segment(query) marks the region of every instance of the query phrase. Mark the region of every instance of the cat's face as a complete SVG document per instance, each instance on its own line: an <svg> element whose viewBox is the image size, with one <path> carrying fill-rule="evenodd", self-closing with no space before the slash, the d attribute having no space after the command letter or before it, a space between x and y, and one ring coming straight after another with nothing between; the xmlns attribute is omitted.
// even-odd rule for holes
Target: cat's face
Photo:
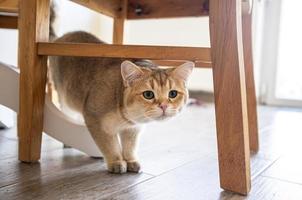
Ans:
<svg viewBox="0 0 302 200"><path fill-rule="evenodd" d="M122 74L126 88L124 94L124 104L126 108L126 114L129 119L137 123L141 123L160 120L168 119L174 116L180 112L188 99L188 92L186 86L187 79L191 73L195 63L188 62L173 69L143 68L137 66L129 61L124 61L122 64Z"/></svg>

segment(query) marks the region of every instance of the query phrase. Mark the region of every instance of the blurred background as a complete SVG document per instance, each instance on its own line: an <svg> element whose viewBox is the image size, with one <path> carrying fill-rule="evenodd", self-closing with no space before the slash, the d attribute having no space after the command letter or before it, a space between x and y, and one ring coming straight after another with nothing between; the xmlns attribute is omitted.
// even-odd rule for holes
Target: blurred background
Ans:
<svg viewBox="0 0 302 200"><path fill-rule="evenodd" d="M299 55L301 51L299 45L302 44L302 27L297 25L298 19L302 19L302 14L299 10L302 6L302 1L286 0L255 0L253 8L253 34L254 68L256 87L258 102L262 104L281 106L289 106L302 107L302 68ZM159 45L182 46L210 47L209 28L209 17L193 17L191 18L161 19L126 21L124 35L124 44L138 44ZM108 43L112 43L113 20L110 18L87 9L70 1L62 0L55 0L56 6L57 19L55 25L56 32L58 36L70 31L79 30L84 30L92 33ZM17 54L18 34L16 30L6 29L0 29L0 61L17 66ZM191 91L212 94L213 92L212 69L195 69L188 86ZM14 114L0 105L0 121L11 127L15 123Z"/></svg>

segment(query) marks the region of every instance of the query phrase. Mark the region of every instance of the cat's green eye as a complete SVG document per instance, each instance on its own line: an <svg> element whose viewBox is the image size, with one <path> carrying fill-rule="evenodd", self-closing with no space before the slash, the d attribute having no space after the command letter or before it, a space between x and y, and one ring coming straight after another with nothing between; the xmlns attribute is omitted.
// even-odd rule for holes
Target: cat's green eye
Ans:
<svg viewBox="0 0 302 200"><path fill-rule="evenodd" d="M151 91L144 91L143 94L144 98L150 100L154 98L154 93Z"/></svg>
<svg viewBox="0 0 302 200"><path fill-rule="evenodd" d="M169 93L169 98L175 98L177 95L179 93L175 90L171 90Z"/></svg>

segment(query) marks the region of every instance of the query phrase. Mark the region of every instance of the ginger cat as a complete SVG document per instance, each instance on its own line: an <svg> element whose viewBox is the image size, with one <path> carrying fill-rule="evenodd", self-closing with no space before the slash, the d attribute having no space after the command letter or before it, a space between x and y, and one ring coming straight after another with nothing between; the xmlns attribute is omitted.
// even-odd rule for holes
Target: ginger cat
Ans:
<svg viewBox="0 0 302 200"><path fill-rule="evenodd" d="M50 58L50 74L55 87L58 93L60 102L62 106L66 106L82 114L85 122L93 138L104 156L109 172L115 173L136 172L140 172L140 166L136 152L137 150L139 134L142 124L152 121L168 119L174 116L180 112L184 106L188 98L188 92L186 88L186 82L194 66L194 62L188 62L175 68L162 69L155 66L152 62L143 60L132 60L132 61L113 58L62 57L54 56ZM56 42L104 43L97 38L89 33L79 31L69 33L55 40Z"/></svg>

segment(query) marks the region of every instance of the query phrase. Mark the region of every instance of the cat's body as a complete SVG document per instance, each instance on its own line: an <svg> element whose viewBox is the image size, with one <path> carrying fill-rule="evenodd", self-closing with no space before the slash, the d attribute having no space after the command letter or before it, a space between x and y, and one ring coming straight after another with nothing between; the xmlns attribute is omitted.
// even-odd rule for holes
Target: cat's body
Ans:
<svg viewBox="0 0 302 200"><path fill-rule="evenodd" d="M115 173L123 173L127 171L139 172L140 166L136 154L138 136L141 124L151 121L169 118L173 116L179 112L185 103L188 97L187 91L185 87L185 83L193 67L193 63L187 63L174 69L160 69L154 66L151 62L143 61L139 61L135 63L128 61L122 62L122 59L108 58L62 57L50 57L50 69L52 80L58 93L60 102L63 107L66 106L82 114L88 128L96 143L102 152L106 160L109 171ZM84 32L71 32L57 39L56 42L103 43L91 34Z"/></svg>
<svg viewBox="0 0 302 200"><path fill-rule="evenodd" d="M120 103L122 99L121 93L123 89L122 78L120 75L120 66L122 59L104 58L71 57L50 57L50 68L52 79L59 96L60 103L69 107L74 110L82 113L85 101L89 95L96 94L91 90L97 89L104 92L100 97L99 102L103 102L98 106L102 106L100 109L105 112L108 110L112 110L113 107L120 107ZM57 39L56 42L74 42L97 43L103 43L99 40L90 34L83 32L74 32L66 34L62 37Z"/></svg>

